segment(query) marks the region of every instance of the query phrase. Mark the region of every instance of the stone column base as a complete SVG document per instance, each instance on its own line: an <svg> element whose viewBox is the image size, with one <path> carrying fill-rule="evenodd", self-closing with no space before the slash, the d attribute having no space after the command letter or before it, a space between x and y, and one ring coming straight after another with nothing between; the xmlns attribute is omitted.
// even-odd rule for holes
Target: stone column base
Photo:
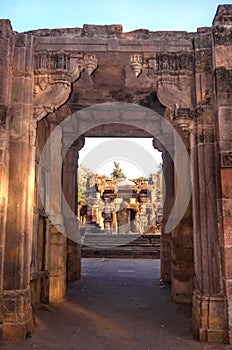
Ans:
<svg viewBox="0 0 232 350"><path fill-rule="evenodd" d="M32 315L32 311L30 290L17 290L15 291L2 291L0 295L0 307L1 311L0 316L0 339L5 340L23 340L33 332L34 328L34 324Z"/></svg>
<svg viewBox="0 0 232 350"><path fill-rule="evenodd" d="M171 286L172 296L173 300L177 303L187 304L191 304L192 302L192 291L193 287L192 285L192 281L188 274L185 275L187 276L182 276L182 280L180 282L180 278L176 279L173 275L172 277ZM186 282L185 280L186 278Z"/></svg>
<svg viewBox="0 0 232 350"><path fill-rule="evenodd" d="M224 297L213 297L202 295L195 291L193 296L192 315L192 329L196 337L201 341L205 342L226 343L228 342L228 336L226 315L225 306L225 302Z"/></svg>

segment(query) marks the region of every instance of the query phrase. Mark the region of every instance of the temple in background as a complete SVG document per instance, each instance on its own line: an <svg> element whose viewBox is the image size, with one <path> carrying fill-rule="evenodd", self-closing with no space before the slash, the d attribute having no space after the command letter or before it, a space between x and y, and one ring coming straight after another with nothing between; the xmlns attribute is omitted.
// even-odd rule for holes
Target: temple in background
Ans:
<svg viewBox="0 0 232 350"><path fill-rule="evenodd" d="M92 174L88 173L83 199L79 201L78 209L78 214L83 232L104 232L118 234L138 233L143 234L155 233L160 234L162 218L162 174L150 174L148 179L142 178L130 180L118 180L112 179L104 175Z"/></svg>

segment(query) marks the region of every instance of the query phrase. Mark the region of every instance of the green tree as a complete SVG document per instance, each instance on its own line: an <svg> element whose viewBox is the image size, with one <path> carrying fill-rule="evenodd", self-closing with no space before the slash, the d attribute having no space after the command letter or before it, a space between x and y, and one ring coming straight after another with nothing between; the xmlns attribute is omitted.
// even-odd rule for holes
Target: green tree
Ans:
<svg viewBox="0 0 232 350"><path fill-rule="evenodd" d="M78 202L79 202L83 199L85 199L86 195L86 188L87 180L88 176L93 175L93 172L86 168L81 165L78 168Z"/></svg>
<svg viewBox="0 0 232 350"><path fill-rule="evenodd" d="M112 171L111 176L114 180L121 180L126 179L126 177L123 172L121 168L119 163L115 162L114 163L113 173Z"/></svg>

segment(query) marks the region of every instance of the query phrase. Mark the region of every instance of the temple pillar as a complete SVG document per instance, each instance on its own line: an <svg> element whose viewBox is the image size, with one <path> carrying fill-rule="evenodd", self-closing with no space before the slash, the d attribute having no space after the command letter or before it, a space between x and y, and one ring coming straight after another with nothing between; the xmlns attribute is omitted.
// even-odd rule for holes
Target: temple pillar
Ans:
<svg viewBox="0 0 232 350"><path fill-rule="evenodd" d="M153 139L153 146L162 152L163 164L163 197L165 194L165 200L163 206L163 219L161 233L161 250L160 254L161 254L160 258L161 262L161 279L165 282L171 282L171 244L172 234L171 232L167 233L165 231L165 225L171 212L173 206L174 200L174 166L173 161L171 155L173 155L173 145L170 145L170 149L166 150L158 141L159 140Z"/></svg>
<svg viewBox="0 0 232 350"><path fill-rule="evenodd" d="M193 201L194 243L195 281L195 288L193 296L193 312L192 319L194 332L201 341L216 342L224 342L226 338L225 323L225 306L223 293L222 274L221 246L217 216L217 171L215 161L216 157L215 152L214 133L212 129L212 125L204 125L204 121L212 119L212 111L206 111L198 115L198 123L195 136L196 144L192 152L193 162L193 174L194 184Z"/></svg>
<svg viewBox="0 0 232 350"><path fill-rule="evenodd" d="M218 156L217 163L220 175L219 185L218 206L218 223L220 235L221 253L222 251L224 297L225 303L221 302L223 306L224 316L225 321L223 325L227 330L228 343L232 344L232 230L231 232L232 224L232 157L232 95L231 87L232 81L232 64L231 60L232 50L232 44L231 40L232 30L232 5L224 6L219 6L214 21L214 48L213 53L214 55L215 99L217 103L215 117L216 115L216 130L217 140L216 147Z"/></svg>
<svg viewBox="0 0 232 350"><path fill-rule="evenodd" d="M223 280L223 259L222 236L218 218L220 210L218 198L220 197L219 172L219 164L217 146L217 128L215 116L216 107L219 101L217 96L214 96L214 89L218 90L217 82L214 82L213 66L215 61L213 57L212 34L202 32L195 40L195 61L196 69L195 73L196 95L196 112L194 128L192 132L191 139L192 176L194 184L193 197L194 255L195 273L194 289L192 311L192 323L194 332L201 341L216 342L227 342L227 337L226 306L225 302Z"/></svg>
<svg viewBox="0 0 232 350"><path fill-rule="evenodd" d="M181 218L180 222L177 225L172 232L171 251L172 256L171 259L171 287L173 300L180 303L192 303L192 295L194 287L194 280L193 243L193 231L192 208L192 203L191 198L185 213L182 207L186 205L184 198L185 192L182 197L178 202L179 205L175 206L176 210L175 215ZM179 174L184 175L180 178L178 178L175 171L175 193L177 193L179 186L186 188L191 185L191 174L189 153L190 149L189 139L190 131L189 133L190 125L192 120L190 115L191 113L190 109L180 109L175 112L173 120L178 132L180 132L180 136L178 136L178 140L175 144L174 149L175 147L174 162L175 168L179 170ZM186 150L184 153L180 145L179 138L181 136ZM187 180L187 183L182 182Z"/></svg>
<svg viewBox="0 0 232 350"><path fill-rule="evenodd" d="M79 137L74 144L70 147L65 156L63 163L63 190L64 196L68 204L72 211L75 215L77 217L78 186L77 174L78 166L79 150L81 150L84 146L85 141L84 137ZM67 280L72 282L78 280L81 275L81 246L79 241L78 243L78 234L80 233L75 231L80 229L77 224L77 220L68 217L68 215L65 215L65 224L68 232L72 232L72 236L77 237L77 240L68 238L67 247ZM63 142L66 142L68 135L64 135Z"/></svg>
<svg viewBox="0 0 232 350"><path fill-rule="evenodd" d="M9 125L10 115L11 93L11 82L13 54L13 33L10 22L7 20L0 20L0 52L5 52L0 58L0 79L1 83L0 88L0 180L1 178L0 185L0 290L3 290L3 278L4 254L6 220L8 197L8 187L9 165Z"/></svg>
<svg viewBox="0 0 232 350"><path fill-rule="evenodd" d="M59 126L50 121L50 129L51 133L56 127L56 138L50 146L49 165L50 163L50 172L54 171L51 177L53 181L50 181L47 185L48 206L50 217L52 223L50 226L50 270L49 293L49 302L62 302L66 294L66 285L67 275L66 271L67 259L67 237L62 233L64 225L64 219L62 211L62 202L61 173L55 169L62 169L62 131ZM51 120L51 115L49 117Z"/></svg>
<svg viewBox="0 0 232 350"><path fill-rule="evenodd" d="M14 36L16 40L14 51L14 68L12 76L12 112L10 125L9 160L9 186L8 195L7 218L5 227L6 233L4 241L5 250L4 251L3 282L1 288L1 309L0 338L8 340L13 339L24 339L32 331L34 326L32 316L31 298L30 289L30 270L32 243L34 191L35 151L35 129L32 119L33 113L32 102L33 80L33 52L31 46L32 42L30 34L19 34Z"/></svg>

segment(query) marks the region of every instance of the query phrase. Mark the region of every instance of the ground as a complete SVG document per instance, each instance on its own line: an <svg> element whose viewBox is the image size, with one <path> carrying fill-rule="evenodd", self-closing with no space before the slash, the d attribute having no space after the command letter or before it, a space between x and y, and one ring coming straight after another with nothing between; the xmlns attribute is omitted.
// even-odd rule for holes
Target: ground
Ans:
<svg viewBox="0 0 232 350"><path fill-rule="evenodd" d="M70 284L68 294L64 303L60 304L44 305L40 307L35 316L36 330L25 342L0 342L0 348L6 350L31 350L35 349L44 350L128 350L231 350L230 345L201 343L194 339L190 330L191 312L190 305L175 304L171 299L169 286L159 281L159 260L145 259L83 259L82 278L77 282Z"/></svg>

